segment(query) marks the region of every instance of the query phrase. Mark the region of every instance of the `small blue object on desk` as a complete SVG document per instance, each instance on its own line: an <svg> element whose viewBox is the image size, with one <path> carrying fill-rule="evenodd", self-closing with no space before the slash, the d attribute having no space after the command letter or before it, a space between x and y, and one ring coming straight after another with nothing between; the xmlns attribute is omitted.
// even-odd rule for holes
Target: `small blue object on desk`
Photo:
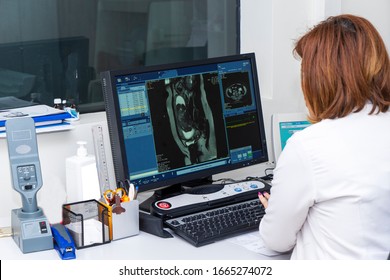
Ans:
<svg viewBox="0 0 390 280"><path fill-rule="evenodd" d="M51 225L52 235L53 235L54 249L56 249L60 256L62 260L76 259L76 256L75 252L76 248L74 242L69 232L64 225L60 224L53 224L55 225Z"/></svg>

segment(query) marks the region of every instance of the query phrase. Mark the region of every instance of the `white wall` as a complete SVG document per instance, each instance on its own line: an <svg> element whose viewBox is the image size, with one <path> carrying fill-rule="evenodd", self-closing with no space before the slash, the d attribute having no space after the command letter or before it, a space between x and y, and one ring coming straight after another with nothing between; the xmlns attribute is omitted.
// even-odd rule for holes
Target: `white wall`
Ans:
<svg viewBox="0 0 390 280"><path fill-rule="evenodd" d="M383 36L388 49L390 48L390 0L297 0L293 1L277 0L241 0L241 44L242 52L255 52L257 59L261 94L270 158L272 154L270 129L271 115L276 112L299 112L305 109L300 87L299 67L300 63L293 58L292 53L294 41L306 31L308 27L327 16L342 13L352 13L366 17L376 26ZM101 123L107 133L107 124L105 118L105 113L82 115L82 121L72 131L43 134L38 135L38 141L44 184L42 188L38 193L38 205L43 208L51 223L61 221L61 207L65 200L65 158L75 153L77 140L87 140L89 153L93 151L91 126ZM20 195L12 189L11 184L7 149L5 139L0 139L0 160L3 166L0 171L2 199L0 210L0 218L10 216L11 209L21 207ZM270 166L264 164L259 167L250 167L238 171L221 174L217 177L225 177L242 178L246 176L263 175L264 169ZM112 173L112 162L108 162L109 166ZM112 155L107 147L107 156ZM108 147L108 135L105 142Z"/></svg>
<svg viewBox="0 0 390 280"><path fill-rule="evenodd" d="M390 1L386 0L372 0L368 1L364 0L342 0L341 3L341 9L343 13L349 13L365 17L377 28L385 42L388 51L390 51Z"/></svg>
<svg viewBox="0 0 390 280"><path fill-rule="evenodd" d="M297 0L293 1L273 0L241 0L241 7L241 52L256 52L260 87L269 152L272 157L271 132L271 115L274 113L305 112L306 110L300 86L300 62L293 57L292 52L294 45L294 41L306 32L308 28L329 16L344 13L350 13L365 17L373 23L379 31L385 41L388 50L390 50L390 1L386 0Z"/></svg>

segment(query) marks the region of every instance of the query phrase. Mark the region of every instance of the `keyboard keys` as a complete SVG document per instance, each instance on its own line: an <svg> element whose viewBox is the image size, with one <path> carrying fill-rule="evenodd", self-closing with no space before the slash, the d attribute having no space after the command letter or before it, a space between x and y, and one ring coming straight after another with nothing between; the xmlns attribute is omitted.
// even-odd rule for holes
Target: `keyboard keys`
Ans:
<svg viewBox="0 0 390 280"><path fill-rule="evenodd" d="M195 246L202 246L223 238L253 230L258 228L261 219L265 212L263 207L257 198L249 201L226 206L189 215L172 219L165 221L165 224L169 226L174 232Z"/></svg>

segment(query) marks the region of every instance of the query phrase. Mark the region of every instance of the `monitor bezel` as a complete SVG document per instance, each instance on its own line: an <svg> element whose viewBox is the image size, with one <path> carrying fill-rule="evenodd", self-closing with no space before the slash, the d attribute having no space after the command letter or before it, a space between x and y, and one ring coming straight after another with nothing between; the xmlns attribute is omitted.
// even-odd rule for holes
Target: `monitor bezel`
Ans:
<svg viewBox="0 0 390 280"><path fill-rule="evenodd" d="M129 174L123 132L121 124L121 120L118 96L115 85L115 76L130 75L148 72L165 71L165 70L190 67L195 67L210 64L224 63L232 61L246 60L250 60L251 64L251 70L253 77L253 87L256 105L257 120L259 124L259 134L263 153L260 158L238 163L210 168L168 179L164 181L154 182L139 187L138 191L141 192L153 190L179 184L187 185L187 182L195 181L225 172L239 169L258 164L269 162L264 123L263 112L257 71L256 58L254 53L241 54L198 60L159 65L146 66L128 69L122 69L107 71L101 73L102 83L110 137L116 180L118 181L128 179Z"/></svg>

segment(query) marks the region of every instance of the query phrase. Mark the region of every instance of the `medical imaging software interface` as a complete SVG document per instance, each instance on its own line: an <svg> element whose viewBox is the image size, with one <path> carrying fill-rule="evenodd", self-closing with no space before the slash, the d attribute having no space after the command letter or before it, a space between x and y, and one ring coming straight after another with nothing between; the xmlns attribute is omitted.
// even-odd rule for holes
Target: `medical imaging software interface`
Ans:
<svg viewBox="0 0 390 280"><path fill-rule="evenodd" d="M279 125L280 131L281 149L283 150L286 144L288 139L295 133L302 130L311 125L312 124L308 121L289 121L285 122L281 122Z"/></svg>
<svg viewBox="0 0 390 280"><path fill-rule="evenodd" d="M152 72L116 76L115 80L118 96L128 169L133 183L140 186L212 168L250 161L263 156L256 104L254 93L250 61L246 60L233 61Z"/></svg>

